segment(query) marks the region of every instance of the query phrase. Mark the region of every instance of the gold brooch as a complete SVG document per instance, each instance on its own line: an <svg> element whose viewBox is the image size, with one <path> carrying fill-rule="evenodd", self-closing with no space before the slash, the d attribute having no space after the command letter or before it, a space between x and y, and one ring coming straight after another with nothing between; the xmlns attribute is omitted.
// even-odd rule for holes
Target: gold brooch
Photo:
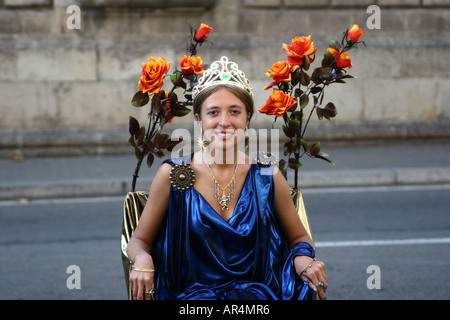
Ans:
<svg viewBox="0 0 450 320"><path fill-rule="evenodd" d="M270 166L275 165L278 163L278 159L276 155L272 153L268 152L261 151L259 152L255 152L253 155L253 159L259 164L263 166Z"/></svg>
<svg viewBox="0 0 450 320"><path fill-rule="evenodd" d="M174 166L173 166L169 175L170 182L173 187L179 190L186 190L193 186L193 184L195 180L195 176L194 172L190 166L191 165L185 164L179 164Z"/></svg>

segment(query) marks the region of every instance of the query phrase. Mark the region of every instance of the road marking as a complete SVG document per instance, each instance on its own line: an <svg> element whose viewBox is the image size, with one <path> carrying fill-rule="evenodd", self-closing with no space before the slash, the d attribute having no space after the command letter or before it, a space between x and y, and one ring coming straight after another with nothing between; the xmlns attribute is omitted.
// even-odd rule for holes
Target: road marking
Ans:
<svg viewBox="0 0 450 320"><path fill-rule="evenodd" d="M403 239L381 240L368 240L346 241L331 241L319 242L315 243L316 248L339 247L345 247L368 246L378 246L401 245L407 245L430 244L435 244L450 243L450 238L424 238L420 239Z"/></svg>
<svg viewBox="0 0 450 320"><path fill-rule="evenodd" d="M340 193L355 193L378 192L391 192L404 191L404 192L421 190L426 191L431 191L450 190L450 184L434 184L430 185L407 185L385 186L371 186L363 187L365 186L355 187L347 187L325 188L308 188L302 189L302 194L317 194Z"/></svg>
<svg viewBox="0 0 450 320"><path fill-rule="evenodd" d="M20 206L33 205L51 205L74 204L83 204L96 203L111 202L115 201L120 202L124 202L125 198L125 194L124 196L114 196L94 197L72 198L50 199L29 199L23 198L16 201L12 200L0 201L0 207Z"/></svg>

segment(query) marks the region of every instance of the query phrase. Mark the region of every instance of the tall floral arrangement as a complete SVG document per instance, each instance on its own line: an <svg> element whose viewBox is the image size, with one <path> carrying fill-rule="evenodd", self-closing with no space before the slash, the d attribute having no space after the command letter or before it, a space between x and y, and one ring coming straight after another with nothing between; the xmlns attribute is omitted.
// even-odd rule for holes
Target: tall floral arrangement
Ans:
<svg viewBox="0 0 450 320"><path fill-rule="evenodd" d="M345 83L345 79L355 78L346 71L352 67L352 61L348 54L350 50L356 48L359 43L365 43L359 40L364 33L356 24L346 29L340 42L334 40L330 41L329 46L322 59L321 65L309 72L311 65L314 61L317 50L310 36L299 36L292 39L291 44L282 44L282 48L286 53L286 60L275 62L266 74L273 81L263 89L265 90L272 89L272 93L264 105L259 108L260 112L269 115L274 115L276 120L281 117L284 122L282 129L288 140L283 146L284 153L288 160L280 160L279 166L286 176L287 168L295 169L294 189L298 189L298 170L302 165L299 159L306 155L332 163L327 154L322 152L320 142L307 143L304 138L307 127L314 110L320 120L325 119L330 120L338 114L337 108L333 102L329 102L323 105L325 90L329 85L336 83ZM312 107L308 115L306 111L308 106Z"/></svg>
<svg viewBox="0 0 450 320"><path fill-rule="evenodd" d="M208 36L213 29L207 25L202 23L198 29L190 28L191 32L186 49L187 54L179 59L178 65L170 76L172 87L168 92L162 89L172 63L161 57L156 59L150 55L147 62L142 64L142 71L138 86L139 91L134 94L131 104L136 107L142 107L149 104L148 123L147 127L141 125L137 119L129 116L129 129L130 137L128 141L130 145L134 147L137 163L133 176L132 191L135 191L136 181L138 177L140 168L145 158L148 167L152 166L155 156L160 158L164 157L164 150L171 151L180 141L172 141L168 135L161 132L164 125L171 122L174 117L181 117L186 115L192 110L187 107L192 105L192 88L197 76L204 73L202 58L197 56L197 47L207 41ZM183 98L179 98L175 91L179 88L183 89Z"/></svg>

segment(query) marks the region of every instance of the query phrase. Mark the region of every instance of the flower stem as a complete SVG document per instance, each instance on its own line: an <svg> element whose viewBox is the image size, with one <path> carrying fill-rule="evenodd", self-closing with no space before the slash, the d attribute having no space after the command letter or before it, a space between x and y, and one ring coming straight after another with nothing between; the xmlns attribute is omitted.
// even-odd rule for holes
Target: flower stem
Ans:
<svg viewBox="0 0 450 320"><path fill-rule="evenodd" d="M311 117L314 110L316 109L317 105L314 105L313 108L312 108L307 120L305 126L301 135L302 140L303 138L305 133ZM318 100L319 102L320 100L320 98L323 94L325 86L325 84L323 84L322 90L319 95Z"/></svg>

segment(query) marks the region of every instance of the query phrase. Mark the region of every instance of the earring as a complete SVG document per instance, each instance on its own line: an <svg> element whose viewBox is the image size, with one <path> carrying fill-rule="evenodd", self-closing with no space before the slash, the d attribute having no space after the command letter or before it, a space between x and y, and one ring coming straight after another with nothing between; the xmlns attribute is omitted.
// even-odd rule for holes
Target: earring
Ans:
<svg viewBox="0 0 450 320"><path fill-rule="evenodd" d="M249 146L249 135L248 130L249 128L247 124L246 129L244 134L245 136L245 143L244 141L245 150L248 150Z"/></svg>
<svg viewBox="0 0 450 320"><path fill-rule="evenodd" d="M206 142L204 138L202 128L200 128L200 134L198 138L197 139L197 144L203 152L205 150L206 146Z"/></svg>

